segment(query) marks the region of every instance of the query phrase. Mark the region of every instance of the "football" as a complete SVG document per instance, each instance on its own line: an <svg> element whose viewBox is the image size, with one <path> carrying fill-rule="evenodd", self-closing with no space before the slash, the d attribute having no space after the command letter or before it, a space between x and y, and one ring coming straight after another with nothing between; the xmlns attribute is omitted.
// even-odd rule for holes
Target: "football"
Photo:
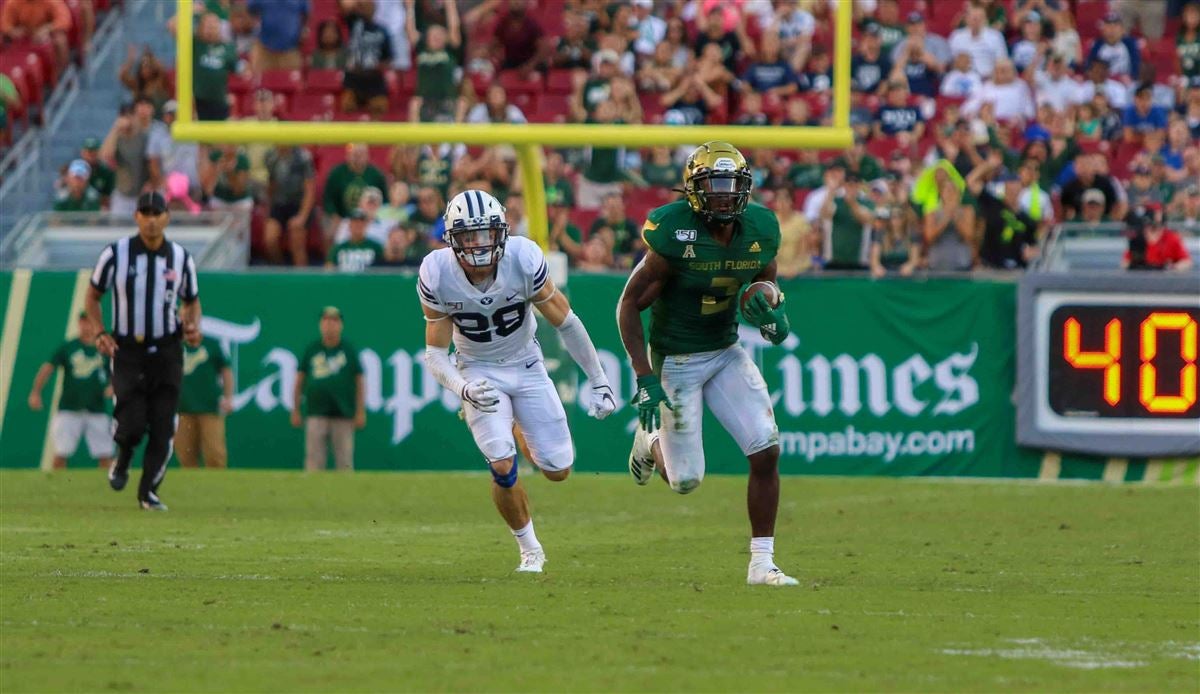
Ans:
<svg viewBox="0 0 1200 694"><path fill-rule="evenodd" d="M750 284L741 295L740 306L743 312L749 300L757 293L764 293L768 304L772 307L778 306L781 296L781 292L778 286L774 282L766 281L758 281Z"/></svg>

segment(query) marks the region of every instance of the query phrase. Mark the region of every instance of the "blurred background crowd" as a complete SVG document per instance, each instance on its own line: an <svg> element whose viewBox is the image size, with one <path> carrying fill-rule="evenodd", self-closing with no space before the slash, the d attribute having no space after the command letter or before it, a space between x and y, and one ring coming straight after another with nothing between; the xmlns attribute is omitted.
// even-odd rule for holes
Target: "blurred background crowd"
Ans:
<svg viewBox="0 0 1200 694"><path fill-rule="evenodd" d="M1187 268L1189 261L1173 230L1200 221L1200 2L1177 0L760 0L197 0L194 27L195 112L200 119L537 123L819 125L830 124L834 9L853 8L852 104L853 148L843 152L749 149L757 201L777 211L783 236L778 270L783 277L829 269L890 273L1020 270L1036 256L1048 230L1058 221L1121 222L1133 211L1145 218L1154 255L1164 267ZM441 215L447 199L466 187L489 190L506 205L514 234L527 230L520 172L512 148L456 145L275 147L176 142L168 129L175 115L174 68L142 46L131 45L119 75L129 96L104 136L81 142L78 158L64 162L53 209L131 211L141 191L160 189L176 210L232 209L251 217L253 263L332 266L351 272L378 265L415 267L426 252L443 244ZM648 210L675 199L689 147L621 148L545 149L544 158L551 246L566 253L574 269L596 271L630 268L642 250L639 230ZM98 0L3 0L0 28L7 41L37 44L50 70L86 47ZM0 56L0 121L7 125L30 95Z"/></svg>

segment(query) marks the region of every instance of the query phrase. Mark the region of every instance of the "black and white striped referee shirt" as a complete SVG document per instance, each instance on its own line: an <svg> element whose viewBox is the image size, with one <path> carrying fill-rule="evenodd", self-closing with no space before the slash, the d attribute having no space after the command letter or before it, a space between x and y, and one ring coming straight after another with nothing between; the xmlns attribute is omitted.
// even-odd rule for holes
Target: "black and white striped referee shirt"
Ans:
<svg viewBox="0 0 1200 694"><path fill-rule="evenodd" d="M181 332L176 301L192 302L199 297L198 284L194 260L182 245L166 239L156 251L148 250L139 235L135 235L117 241L105 248L100 255L91 278L91 285L102 294L112 289L112 334L117 338L132 338L140 342L177 335Z"/></svg>

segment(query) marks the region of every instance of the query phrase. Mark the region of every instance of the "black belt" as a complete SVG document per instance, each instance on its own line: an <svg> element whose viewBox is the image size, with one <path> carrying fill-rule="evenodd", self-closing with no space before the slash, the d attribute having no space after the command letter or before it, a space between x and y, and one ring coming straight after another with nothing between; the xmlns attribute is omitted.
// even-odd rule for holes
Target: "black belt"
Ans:
<svg viewBox="0 0 1200 694"><path fill-rule="evenodd" d="M120 348L148 349L180 344L182 337L182 332L178 332L158 338L151 338L132 336L114 336L114 340Z"/></svg>

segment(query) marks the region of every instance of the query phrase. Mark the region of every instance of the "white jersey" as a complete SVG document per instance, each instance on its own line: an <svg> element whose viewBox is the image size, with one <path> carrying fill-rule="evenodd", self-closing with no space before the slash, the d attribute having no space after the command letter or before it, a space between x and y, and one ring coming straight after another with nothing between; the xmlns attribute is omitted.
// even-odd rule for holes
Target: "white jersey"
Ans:
<svg viewBox="0 0 1200 694"><path fill-rule="evenodd" d="M537 349L535 341L536 322L530 304L533 296L542 289L549 275L545 257L537 244L526 238L509 236L492 284L482 291L470 282L452 249L442 248L429 253L421 263L418 279L418 295L423 305L449 315L454 323L454 344L457 352L470 360L502 363L524 358Z"/></svg>

